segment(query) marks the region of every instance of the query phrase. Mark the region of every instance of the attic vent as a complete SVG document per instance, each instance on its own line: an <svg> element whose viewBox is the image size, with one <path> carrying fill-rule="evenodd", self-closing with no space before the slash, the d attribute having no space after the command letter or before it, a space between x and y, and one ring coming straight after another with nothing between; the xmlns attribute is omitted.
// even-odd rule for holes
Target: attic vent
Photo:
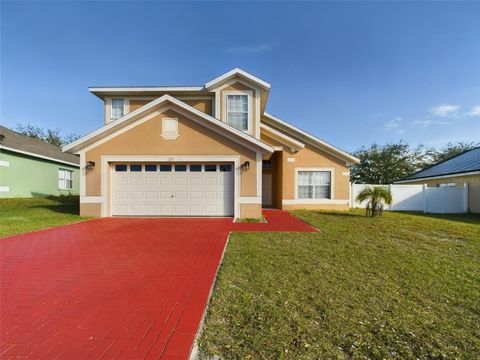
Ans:
<svg viewBox="0 0 480 360"><path fill-rule="evenodd" d="M178 118L163 118L162 121L162 132L161 136L165 139L170 140L178 138L179 134L178 131Z"/></svg>

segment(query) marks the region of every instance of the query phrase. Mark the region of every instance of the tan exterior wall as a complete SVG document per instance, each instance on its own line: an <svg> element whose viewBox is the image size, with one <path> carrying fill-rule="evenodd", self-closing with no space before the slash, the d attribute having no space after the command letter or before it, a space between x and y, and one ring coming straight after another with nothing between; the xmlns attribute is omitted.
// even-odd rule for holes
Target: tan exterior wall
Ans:
<svg viewBox="0 0 480 360"><path fill-rule="evenodd" d="M212 111L213 111L212 103L212 99L202 99L198 100L181 100L183 101L189 105L211 116L213 115Z"/></svg>
<svg viewBox="0 0 480 360"><path fill-rule="evenodd" d="M313 204L304 204L302 205L283 205L283 209L286 210L297 210L301 209L312 210L330 210L341 211L345 211L349 210L349 206L347 205L331 204L323 204L319 205Z"/></svg>
<svg viewBox="0 0 480 360"><path fill-rule="evenodd" d="M196 123L173 110L167 110L161 114L133 128L86 152L85 161L93 161L97 164L94 170L87 172L85 179L87 196L101 196L101 176L102 167L101 155L107 155L229 155L240 155L240 163L250 161L250 170L240 172L240 196L251 197L256 197L256 153L205 127ZM161 137L162 127L162 121L163 117L171 117L178 118L179 136L176 140L166 140ZM106 195L110 195L110 190L107 186ZM107 205L111 202L107 200Z"/></svg>
<svg viewBox="0 0 480 360"><path fill-rule="evenodd" d="M92 217L100 217L101 215L101 206L100 204L86 203L81 203L80 206L80 214L81 216Z"/></svg>
<svg viewBox="0 0 480 360"><path fill-rule="evenodd" d="M214 110L212 106L213 102L213 95L210 100L204 97L197 99L185 99L181 96L179 96L178 99L199 110L211 116L213 115L212 111ZM147 99L137 99L128 97L129 101L129 112L132 112L142 107L157 98ZM104 119L106 124L109 119L107 119L108 110L107 109L108 105L106 100L104 103ZM159 93L158 97L164 95L163 93Z"/></svg>
<svg viewBox="0 0 480 360"><path fill-rule="evenodd" d="M257 109L255 97L257 96L261 96L262 91L257 92L256 90L243 84L244 83L236 82L226 87L220 91L220 119L226 122L226 115L225 113L226 109L224 108L225 102L224 102L226 91L237 90L249 90L253 92L252 106L252 110L251 116L253 124L252 136L257 137L255 121L257 113L261 110Z"/></svg>
<svg viewBox="0 0 480 360"><path fill-rule="evenodd" d="M304 148L297 153L293 153L284 148L282 164L283 172L283 199L295 199L295 169L308 167L321 168L334 168L334 176L332 173L333 194L332 198L338 200L349 200L349 177L342 174L349 171L345 162L329 154L315 148L307 144ZM294 158L296 162L289 162L287 158Z"/></svg>
<svg viewBox="0 0 480 360"><path fill-rule="evenodd" d="M260 204L240 204L240 218L261 218L262 216L262 211L261 213L262 208Z"/></svg>

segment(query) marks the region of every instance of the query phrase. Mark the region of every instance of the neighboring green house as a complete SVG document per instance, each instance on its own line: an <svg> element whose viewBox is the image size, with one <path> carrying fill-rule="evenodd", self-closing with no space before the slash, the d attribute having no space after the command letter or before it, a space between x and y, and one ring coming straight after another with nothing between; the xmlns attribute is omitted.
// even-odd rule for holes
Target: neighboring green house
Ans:
<svg viewBox="0 0 480 360"><path fill-rule="evenodd" d="M65 153L59 148L43 141L13 131L0 125L0 198L27 197L40 197L79 194L79 160L78 156Z"/></svg>

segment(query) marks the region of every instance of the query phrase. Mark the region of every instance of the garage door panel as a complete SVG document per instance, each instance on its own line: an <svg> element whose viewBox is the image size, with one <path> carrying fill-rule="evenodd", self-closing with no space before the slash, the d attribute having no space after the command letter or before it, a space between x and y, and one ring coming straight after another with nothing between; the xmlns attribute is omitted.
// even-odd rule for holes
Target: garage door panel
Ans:
<svg viewBox="0 0 480 360"><path fill-rule="evenodd" d="M158 198L158 192L156 191L145 191L145 200L157 200Z"/></svg>
<svg viewBox="0 0 480 360"><path fill-rule="evenodd" d="M160 185L172 185L173 183L173 179L171 178L161 177L160 180Z"/></svg>
<svg viewBox="0 0 480 360"><path fill-rule="evenodd" d="M157 185L158 183L158 179L155 177L146 177L145 180L145 185Z"/></svg>
<svg viewBox="0 0 480 360"><path fill-rule="evenodd" d="M164 169L172 169L173 171L145 171L146 166L142 166L142 171L113 171L112 208L113 215L187 216L233 216L233 193L234 183L233 172L220 172L217 165L217 171L206 172L202 163L202 171L175 171L176 167L172 164L171 168L165 166Z"/></svg>

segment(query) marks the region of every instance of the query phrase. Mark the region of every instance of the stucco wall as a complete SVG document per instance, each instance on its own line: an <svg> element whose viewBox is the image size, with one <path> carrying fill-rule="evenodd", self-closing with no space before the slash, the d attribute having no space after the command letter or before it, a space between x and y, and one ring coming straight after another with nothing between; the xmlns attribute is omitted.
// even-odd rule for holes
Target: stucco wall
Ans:
<svg viewBox="0 0 480 360"><path fill-rule="evenodd" d="M207 96L202 96L197 99L195 99L192 97L178 96L177 98L182 101L195 108L211 116L213 115L213 95L209 98L208 94ZM133 97L128 97L129 101L129 112L132 112L140 108L164 94L160 92L158 96L150 99L141 98L137 99ZM104 103L104 120L106 124L108 121L107 116L109 113L107 108L109 107L107 100ZM122 98L120 95L118 98ZM174 96L173 94L168 94Z"/></svg>
<svg viewBox="0 0 480 360"><path fill-rule="evenodd" d="M107 155L198 155L240 155L240 163L250 161L250 170L240 172L240 196L251 197L256 197L256 156L255 152L201 125L196 123L173 110L168 110L133 128L86 152L85 161L94 161L97 165L94 170L87 172L86 177L86 196L101 196L101 155ZM179 136L176 140L166 140L161 137L162 127L162 121L163 117L178 118ZM111 194L107 186L106 196Z"/></svg>
<svg viewBox="0 0 480 360"><path fill-rule="evenodd" d="M228 91L237 90L241 91L243 90L252 91L252 102L250 112L251 110L252 128L253 126L251 136L257 137L255 122L256 117L258 112L257 105L255 98L257 96L261 96L262 91L258 91L251 87L245 85L245 84L238 82L234 82L236 83L231 84L220 91L220 119L226 122L225 103L225 97Z"/></svg>
<svg viewBox="0 0 480 360"><path fill-rule="evenodd" d="M10 166L0 166L0 186L4 187L9 186L9 192L0 192L0 198L25 197L40 197L66 195L70 194L79 195L79 169L73 166L16 153L1 149L0 152L0 160L8 162ZM73 189L71 191L67 190L60 190L58 187L58 172L60 168L74 171Z"/></svg>

